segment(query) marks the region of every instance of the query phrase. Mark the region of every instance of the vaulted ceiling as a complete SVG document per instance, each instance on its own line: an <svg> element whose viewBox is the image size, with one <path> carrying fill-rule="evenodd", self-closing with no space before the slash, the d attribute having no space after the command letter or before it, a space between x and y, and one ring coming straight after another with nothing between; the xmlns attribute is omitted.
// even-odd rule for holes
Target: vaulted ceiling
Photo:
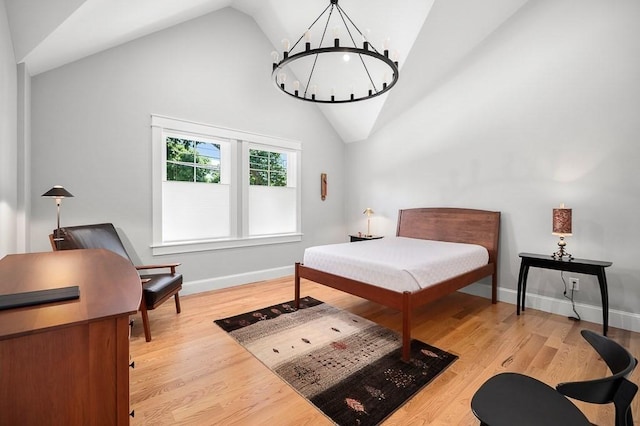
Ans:
<svg viewBox="0 0 640 426"><path fill-rule="evenodd" d="M370 100L345 104L317 105L344 142L365 140L373 132L424 97L448 73L455 72L457 66L515 13L528 0L393 0L340 0L340 5L360 28L371 30L370 41L379 48L385 38L389 38L392 49L399 53L400 78L398 84L388 93ZM277 50L281 50L281 38L296 39L329 4L328 0L31 0L5 0L16 60L25 63L33 76L101 51L225 7L232 7L251 16ZM269 52L265 52L265 62L271 62Z"/></svg>

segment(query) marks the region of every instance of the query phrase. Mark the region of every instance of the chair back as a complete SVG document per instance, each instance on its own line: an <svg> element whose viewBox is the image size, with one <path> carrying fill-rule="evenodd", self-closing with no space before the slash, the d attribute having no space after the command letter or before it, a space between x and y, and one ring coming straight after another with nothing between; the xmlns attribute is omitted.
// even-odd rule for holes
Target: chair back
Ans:
<svg viewBox="0 0 640 426"><path fill-rule="evenodd" d="M110 223L75 226L60 228L60 233L59 238L63 239L59 248L60 250L77 249L96 249L100 248L109 250L131 261L118 235L114 226Z"/></svg>
<svg viewBox="0 0 640 426"><path fill-rule="evenodd" d="M629 351L611 339L588 330L582 330L581 334L599 354L612 372L611 376L603 378L578 382L559 383L556 388L559 392L572 398L591 403L604 404L613 402L616 406L616 425L626 425L631 418L630 405L639 387L625 378L633 372L638 362Z"/></svg>
<svg viewBox="0 0 640 426"><path fill-rule="evenodd" d="M608 366L612 374L627 377L634 369L637 362L633 356L623 347L616 342L604 336L588 330L582 330L581 334L599 354Z"/></svg>

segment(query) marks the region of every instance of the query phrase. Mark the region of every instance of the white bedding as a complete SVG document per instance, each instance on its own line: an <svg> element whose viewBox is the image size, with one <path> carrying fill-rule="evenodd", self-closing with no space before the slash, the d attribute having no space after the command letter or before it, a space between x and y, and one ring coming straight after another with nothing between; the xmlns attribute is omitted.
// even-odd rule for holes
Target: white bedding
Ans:
<svg viewBox="0 0 640 426"><path fill-rule="evenodd" d="M488 251L480 245L455 243L400 237L386 237L381 239L367 241L310 247L305 250L303 262L304 266L352 279L397 291L415 291L432 285L482 266L488 264Z"/></svg>

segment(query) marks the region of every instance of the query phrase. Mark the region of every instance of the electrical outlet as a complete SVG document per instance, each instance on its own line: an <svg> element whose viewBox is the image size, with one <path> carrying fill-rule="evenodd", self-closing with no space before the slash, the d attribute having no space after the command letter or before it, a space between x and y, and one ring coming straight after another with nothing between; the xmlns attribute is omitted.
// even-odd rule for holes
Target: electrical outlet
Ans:
<svg viewBox="0 0 640 426"><path fill-rule="evenodd" d="M572 277L570 278L569 279L570 283L573 290L574 291L578 291L579 289L579 279L577 278Z"/></svg>

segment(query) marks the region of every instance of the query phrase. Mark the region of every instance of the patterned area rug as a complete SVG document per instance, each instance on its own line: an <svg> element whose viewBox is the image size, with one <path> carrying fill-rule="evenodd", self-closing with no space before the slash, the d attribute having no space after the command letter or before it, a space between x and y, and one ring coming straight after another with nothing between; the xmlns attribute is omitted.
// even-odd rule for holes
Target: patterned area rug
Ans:
<svg viewBox="0 0 640 426"><path fill-rule="evenodd" d="M310 297L301 299L301 309L295 310L291 301L228 318L214 321L217 325L227 332L256 357L338 425L376 425L384 420L456 360L456 356L416 340L411 340L411 360L406 363L401 360L401 335L356 315L336 308Z"/></svg>

